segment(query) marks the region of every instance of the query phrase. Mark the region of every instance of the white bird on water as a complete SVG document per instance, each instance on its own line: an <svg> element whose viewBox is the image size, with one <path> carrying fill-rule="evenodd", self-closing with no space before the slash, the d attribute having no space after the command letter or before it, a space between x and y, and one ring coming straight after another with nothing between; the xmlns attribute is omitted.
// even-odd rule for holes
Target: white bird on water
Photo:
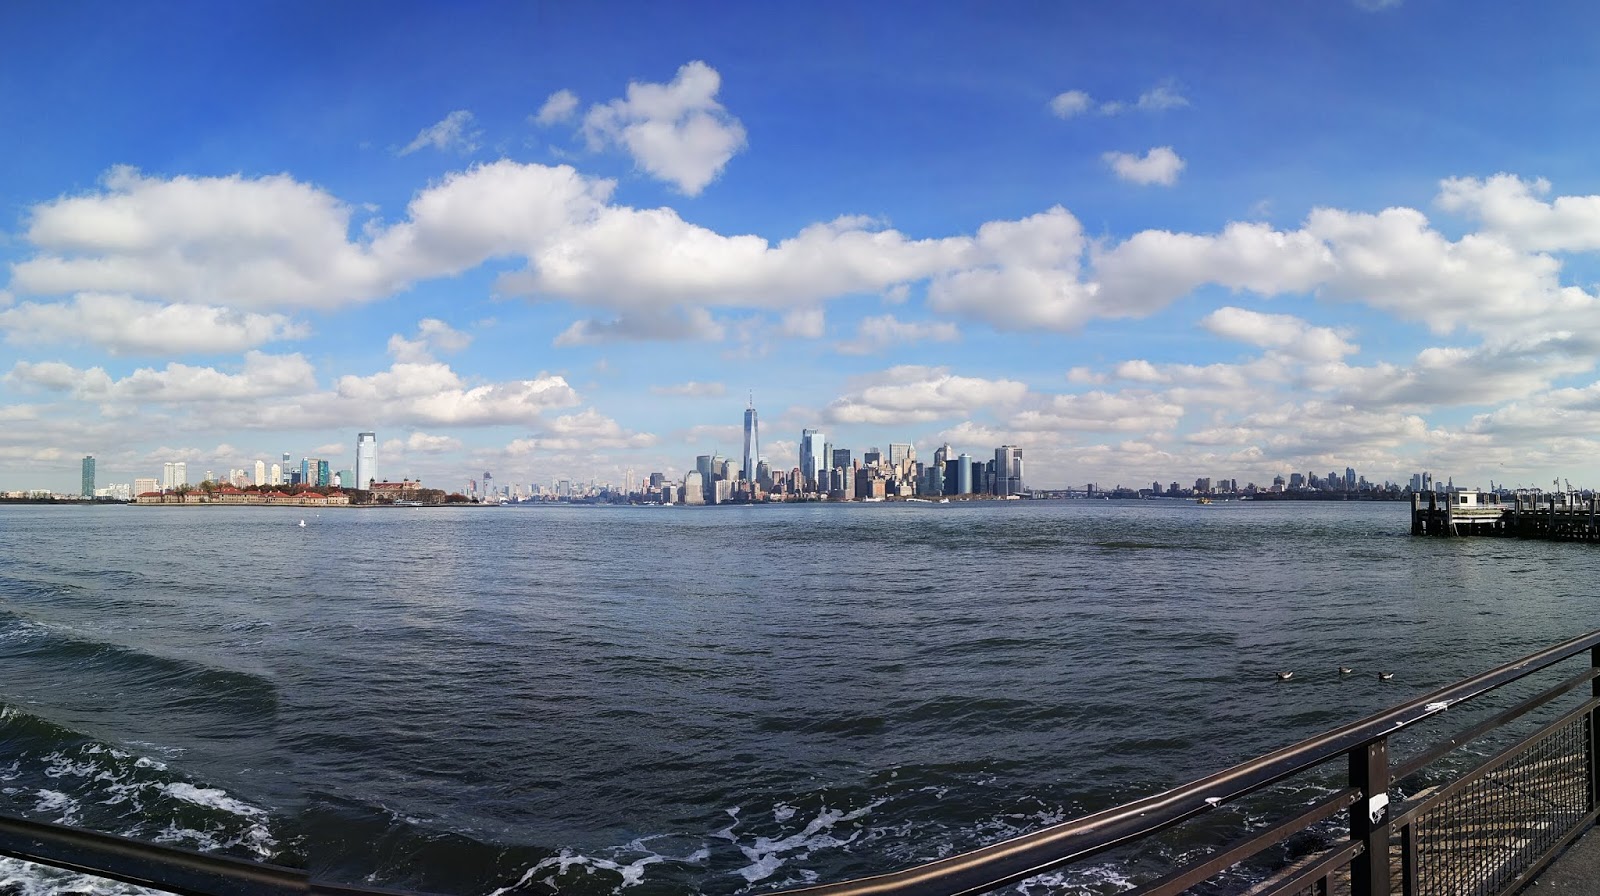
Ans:
<svg viewBox="0 0 1600 896"><path fill-rule="evenodd" d="M1293 675L1293 671L1278 671L1276 674L1278 680L1287 680L1291 679Z"/></svg>
<svg viewBox="0 0 1600 896"><path fill-rule="evenodd" d="M302 528L306 527L306 521L302 518L297 525Z"/></svg>

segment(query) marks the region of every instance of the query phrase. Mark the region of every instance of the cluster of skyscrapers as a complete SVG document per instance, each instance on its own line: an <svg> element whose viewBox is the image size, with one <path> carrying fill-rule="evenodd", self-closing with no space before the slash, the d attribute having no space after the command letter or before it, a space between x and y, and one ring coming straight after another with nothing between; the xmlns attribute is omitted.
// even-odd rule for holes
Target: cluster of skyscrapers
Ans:
<svg viewBox="0 0 1600 896"><path fill-rule="evenodd" d="M996 449L993 461L977 460L946 445L935 451L931 464L919 460L911 443L889 443L887 454L875 446L855 456L851 449L833 445L822 431L803 429L798 450L798 464L787 471L774 470L760 457L758 414L752 403L744 412L744 449L740 462L717 454L700 455L681 483L668 483L660 472L651 476L648 490L665 503L707 504L714 503L803 500L882 500L888 498L970 496L1018 497L1025 493L1022 449L1007 445Z"/></svg>
<svg viewBox="0 0 1600 896"><path fill-rule="evenodd" d="M376 438L374 432L362 432L357 437L355 470L334 470L332 462L323 458L305 456L294 466L290 452L282 453L280 461L269 464L264 460L255 460L253 469L231 469L221 478L208 469L202 481L231 485L238 488L287 486L336 487L351 489L367 489L376 480ZM186 461L164 462L161 478L135 478L132 490L134 496L156 492L167 493L186 489L190 485ZM84 495L93 494L94 459L87 456L84 460Z"/></svg>

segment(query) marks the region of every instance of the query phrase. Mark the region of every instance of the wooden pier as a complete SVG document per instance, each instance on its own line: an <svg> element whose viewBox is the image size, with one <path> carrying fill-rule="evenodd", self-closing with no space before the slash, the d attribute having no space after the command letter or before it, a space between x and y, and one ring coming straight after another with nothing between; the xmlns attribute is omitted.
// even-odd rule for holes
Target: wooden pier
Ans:
<svg viewBox="0 0 1600 896"><path fill-rule="evenodd" d="M1457 495L1427 494L1425 507L1422 494L1412 494L1412 535L1461 536L1469 535L1594 542L1600 542L1600 523L1597 519L1597 499L1554 495L1536 496L1514 496L1509 504L1474 502L1468 505L1458 504Z"/></svg>

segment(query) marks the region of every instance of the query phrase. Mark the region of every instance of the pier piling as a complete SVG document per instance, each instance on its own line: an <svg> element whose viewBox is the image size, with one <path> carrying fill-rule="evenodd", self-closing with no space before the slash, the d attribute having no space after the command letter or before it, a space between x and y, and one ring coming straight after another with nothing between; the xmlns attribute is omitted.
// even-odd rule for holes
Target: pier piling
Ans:
<svg viewBox="0 0 1600 896"><path fill-rule="evenodd" d="M1413 494L1411 500L1411 534L1441 536L1471 535L1600 543L1600 496L1511 496L1506 504L1496 504L1492 496L1482 503L1457 503L1455 495L1438 496L1428 493L1425 507L1421 494Z"/></svg>

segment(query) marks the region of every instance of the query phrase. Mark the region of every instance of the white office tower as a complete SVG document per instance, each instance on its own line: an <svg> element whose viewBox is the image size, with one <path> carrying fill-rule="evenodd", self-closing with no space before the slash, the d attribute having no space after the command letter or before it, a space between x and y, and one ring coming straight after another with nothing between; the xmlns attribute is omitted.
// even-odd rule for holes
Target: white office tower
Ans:
<svg viewBox="0 0 1600 896"><path fill-rule="evenodd" d="M363 490L368 489L376 477L375 459L376 443L375 432L363 432L357 435L355 481L347 487Z"/></svg>
<svg viewBox="0 0 1600 896"><path fill-rule="evenodd" d="M186 462L167 462L163 464L162 490L172 490L187 484Z"/></svg>
<svg viewBox="0 0 1600 896"><path fill-rule="evenodd" d="M273 463L270 469L270 485L277 486L283 484L283 468L279 463Z"/></svg>
<svg viewBox="0 0 1600 896"><path fill-rule="evenodd" d="M267 484L266 479L267 471L265 462L261 460L257 460L254 464L254 485L259 487Z"/></svg>

